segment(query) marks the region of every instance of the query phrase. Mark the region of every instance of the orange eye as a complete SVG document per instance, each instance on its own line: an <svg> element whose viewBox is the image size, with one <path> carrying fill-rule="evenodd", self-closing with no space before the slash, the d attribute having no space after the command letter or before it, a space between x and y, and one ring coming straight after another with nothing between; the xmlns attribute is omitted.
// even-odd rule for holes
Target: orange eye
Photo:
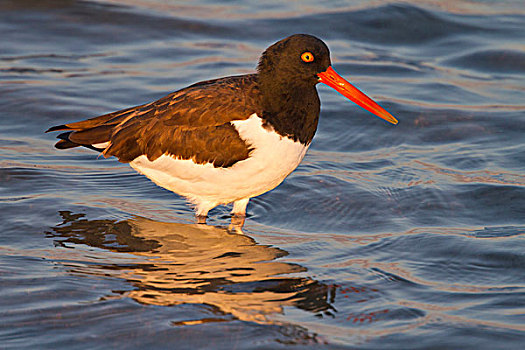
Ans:
<svg viewBox="0 0 525 350"><path fill-rule="evenodd" d="M313 61L314 59L314 55L310 52L304 52L301 56L301 58L303 61L308 63Z"/></svg>

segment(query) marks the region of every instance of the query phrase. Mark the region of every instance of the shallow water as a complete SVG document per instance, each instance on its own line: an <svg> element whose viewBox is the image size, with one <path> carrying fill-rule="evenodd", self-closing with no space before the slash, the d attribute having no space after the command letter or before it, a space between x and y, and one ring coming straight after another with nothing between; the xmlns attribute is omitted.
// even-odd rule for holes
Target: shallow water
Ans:
<svg viewBox="0 0 525 350"><path fill-rule="evenodd" d="M0 284L0 343L2 348L103 348L250 349L283 348L340 349L522 349L525 342L525 98L525 8L521 1L374 1L228 2L220 4L204 0L185 5L159 0L105 1L37 0L0 1ZM251 201L243 235L228 230L228 207L213 209L208 226L193 224L193 212L183 199L157 186L114 159L102 159L90 150L55 151L53 135L42 133L48 127L151 101L201 79L252 72L261 50L282 37L302 31L316 35L328 42L335 68L394 114L401 122L395 127L373 117L325 86L318 87L323 105L318 133L302 165L278 188Z"/></svg>

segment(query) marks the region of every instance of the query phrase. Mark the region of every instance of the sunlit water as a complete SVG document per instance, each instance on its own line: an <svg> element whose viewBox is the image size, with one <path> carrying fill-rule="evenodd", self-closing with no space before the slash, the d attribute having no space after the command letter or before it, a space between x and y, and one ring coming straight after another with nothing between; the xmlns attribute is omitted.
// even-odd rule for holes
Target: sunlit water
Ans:
<svg viewBox="0 0 525 350"><path fill-rule="evenodd" d="M210 2L202 0L183 5L161 0L103 1L1 0L0 5L0 333L0 348L96 349L101 348L250 349L302 348L323 349L522 349L525 343L525 7L521 1L384 1ZM114 159L102 159L90 150L55 151L53 135L42 133L48 127L148 102L194 82L215 77L252 72L262 50L285 35L304 32L317 35L329 44L335 69L374 98L401 121L395 127L371 116L327 87L318 86L323 105L318 133L303 163L280 187L251 201L243 235L227 230L229 208L220 207L210 212L209 226L193 224L193 212L183 199L157 186Z"/></svg>

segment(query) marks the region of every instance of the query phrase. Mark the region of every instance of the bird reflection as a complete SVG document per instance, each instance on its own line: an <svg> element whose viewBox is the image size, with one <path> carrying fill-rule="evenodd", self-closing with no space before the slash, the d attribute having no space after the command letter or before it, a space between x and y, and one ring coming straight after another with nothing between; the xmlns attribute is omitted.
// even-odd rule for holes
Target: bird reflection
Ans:
<svg viewBox="0 0 525 350"><path fill-rule="evenodd" d="M204 304L213 306L223 313L244 321L268 323L270 314L282 313L284 307L289 306L308 311L320 316L335 311L331 305L335 296L335 288L309 278L289 276L294 273L307 271L303 266L274 260L288 254L285 250L258 244L251 237L223 228L198 224L163 223L139 217L124 221L104 220L86 220L83 214L74 214L70 212L60 212L64 222L51 229L49 234L57 244L67 247L73 244L83 244L115 252L130 253L141 258L140 263L115 265L114 261L90 266L89 273L106 276L110 275L125 279L133 285L134 289L124 293L138 302L144 304L168 306L183 304ZM192 324L207 321L203 319L187 321Z"/></svg>

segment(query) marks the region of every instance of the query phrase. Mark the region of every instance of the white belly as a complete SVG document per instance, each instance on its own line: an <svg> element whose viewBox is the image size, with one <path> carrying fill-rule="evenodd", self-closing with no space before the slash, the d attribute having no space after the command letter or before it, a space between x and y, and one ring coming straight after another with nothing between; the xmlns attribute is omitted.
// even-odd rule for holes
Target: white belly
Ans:
<svg viewBox="0 0 525 350"><path fill-rule="evenodd" d="M184 196L196 205L204 205L215 206L253 197L269 191L281 183L301 162L307 150L308 146L279 135L275 131L264 128L262 119L253 113L248 120L234 121L232 123L239 133L241 138L249 143L253 149L248 159L236 163L232 166L227 168L214 167L211 163L203 164L197 164L190 160L175 159L173 156L163 155L152 162L143 155L137 158L130 163L132 167L149 178L158 185Z"/></svg>

